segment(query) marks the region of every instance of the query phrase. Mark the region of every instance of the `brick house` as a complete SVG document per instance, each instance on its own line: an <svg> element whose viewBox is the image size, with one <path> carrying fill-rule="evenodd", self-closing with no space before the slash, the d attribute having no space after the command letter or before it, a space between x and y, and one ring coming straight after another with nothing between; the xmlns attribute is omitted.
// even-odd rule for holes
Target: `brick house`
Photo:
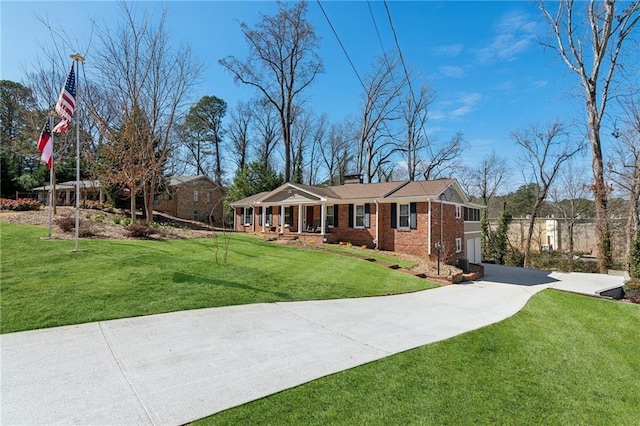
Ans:
<svg viewBox="0 0 640 426"><path fill-rule="evenodd" d="M357 176L339 186L315 186L287 183L270 192L265 192L231 203L234 213L234 230L255 233L297 234L300 239L331 243L346 242L354 245L412 254L437 259L438 247L442 247L441 259L453 265L460 258L467 258L472 264L481 262L480 210L483 206L471 203L455 179L442 179L429 181L393 182L363 184Z"/></svg>
<svg viewBox="0 0 640 426"><path fill-rule="evenodd" d="M158 196L155 203L154 210L167 213L179 218L199 221L208 222L211 214L213 226L222 224L223 212L223 201L225 194L224 189L210 178L205 176L172 176L169 181L166 191Z"/></svg>

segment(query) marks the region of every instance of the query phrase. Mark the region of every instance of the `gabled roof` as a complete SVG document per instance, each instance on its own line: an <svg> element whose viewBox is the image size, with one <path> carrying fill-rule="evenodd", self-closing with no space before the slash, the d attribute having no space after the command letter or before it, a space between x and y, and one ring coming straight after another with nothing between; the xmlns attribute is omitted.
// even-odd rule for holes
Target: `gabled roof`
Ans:
<svg viewBox="0 0 640 426"><path fill-rule="evenodd" d="M336 186L320 186L286 183L272 191L259 193L231 203L231 207L249 206L260 204L294 204L307 203L311 200L336 203L363 200L374 200L427 199L436 199L450 189L459 194L459 199L468 204L468 198L455 179L440 179L429 181L417 181L387 182L363 184L347 184Z"/></svg>
<svg viewBox="0 0 640 426"><path fill-rule="evenodd" d="M424 181L415 181L409 182L389 196L389 198L406 198L424 196L428 196L437 197L453 185L457 185L457 181L453 179L436 179L438 180ZM464 195L460 188L455 188L463 195Z"/></svg>
<svg viewBox="0 0 640 426"><path fill-rule="evenodd" d="M172 175L169 180L169 186L176 186L202 179L206 180L214 184L217 184L212 179L207 176L203 175L191 176L184 176Z"/></svg>
<svg viewBox="0 0 640 426"><path fill-rule="evenodd" d="M405 181L401 182L388 182L364 184L348 184L330 187L334 193L336 193L339 199L346 200L366 199L385 198L390 194L407 184L408 182Z"/></svg>

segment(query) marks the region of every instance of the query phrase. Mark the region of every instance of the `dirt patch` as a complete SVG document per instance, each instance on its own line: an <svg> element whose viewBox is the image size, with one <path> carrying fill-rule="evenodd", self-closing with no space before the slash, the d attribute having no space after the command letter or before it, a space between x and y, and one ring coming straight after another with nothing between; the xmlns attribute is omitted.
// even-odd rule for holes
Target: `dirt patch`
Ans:
<svg viewBox="0 0 640 426"><path fill-rule="evenodd" d="M128 236L125 224L129 216L120 212L111 212L93 209L80 209L80 232L84 238L103 239L136 239ZM155 232L148 237L154 239L171 239L202 238L211 236L214 230L205 225L159 215L157 223L153 228ZM0 218L3 222L33 225L47 228L49 223L49 211L46 207L36 211L23 211L19 212L7 211L0 212ZM75 207L57 207L56 213L52 218L52 238L59 239L71 239L75 238L74 228L69 232L65 232L55 224L56 219L71 217L75 222Z"/></svg>

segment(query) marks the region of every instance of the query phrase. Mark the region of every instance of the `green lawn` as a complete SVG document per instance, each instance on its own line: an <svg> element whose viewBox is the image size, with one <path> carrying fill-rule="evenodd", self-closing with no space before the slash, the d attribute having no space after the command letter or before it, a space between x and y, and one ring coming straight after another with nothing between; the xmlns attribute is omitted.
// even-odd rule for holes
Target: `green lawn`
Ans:
<svg viewBox="0 0 640 426"><path fill-rule="evenodd" d="M513 317L497 324L333 375L221 413L203 420L196 424L347 425L400 425L411 424L458 425L640 425L640 307L549 290L545 290L533 297L524 309Z"/></svg>
<svg viewBox="0 0 640 426"><path fill-rule="evenodd" d="M321 249L332 252L349 255L361 258L367 258L374 259L377 261L392 264L396 264L402 268L411 269L415 264L415 263L405 259L398 257L395 253L386 251L366 250L356 247L350 247L337 244L324 244L318 247Z"/></svg>
<svg viewBox="0 0 640 426"><path fill-rule="evenodd" d="M0 286L1 333L198 308L265 302L371 296L415 291L438 286L427 281L361 260L326 252L294 248L239 234L232 234L227 265L215 265L213 239L158 241L121 240L80 240L80 252L72 253L73 240L42 240L48 233L43 227L0 223Z"/></svg>

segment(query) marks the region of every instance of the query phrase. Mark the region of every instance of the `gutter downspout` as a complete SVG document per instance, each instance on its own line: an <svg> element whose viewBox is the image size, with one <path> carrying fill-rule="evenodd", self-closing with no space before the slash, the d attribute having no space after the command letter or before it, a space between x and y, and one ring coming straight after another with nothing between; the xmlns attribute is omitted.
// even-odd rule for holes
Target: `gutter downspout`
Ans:
<svg viewBox="0 0 640 426"><path fill-rule="evenodd" d="M429 199L428 202L428 219L427 223L428 235L428 255L431 256L432 252L432 232L431 228L432 220L432 206L431 199Z"/></svg>
<svg viewBox="0 0 640 426"><path fill-rule="evenodd" d="M376 224L375 239L374 244L375 242L375 248L378 249L379 247L379 205L377 200L373 200L376 207Z"/></svg>

